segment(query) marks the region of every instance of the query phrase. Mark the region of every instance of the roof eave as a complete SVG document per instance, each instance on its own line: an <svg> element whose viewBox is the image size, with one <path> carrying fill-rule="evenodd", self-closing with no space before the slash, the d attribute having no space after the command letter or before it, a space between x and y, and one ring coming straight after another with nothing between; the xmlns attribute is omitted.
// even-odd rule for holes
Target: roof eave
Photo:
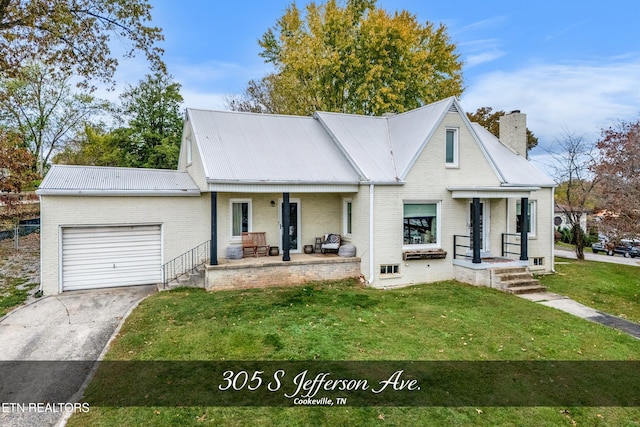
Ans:
<svg viewBox="0 0 640 427"><path fill-rule="evenodd" d="M99 197L114 196L120 196L131 197L136 196L159 197L196 197L201 195L200 190L187 189L173 190L105 190L89 189L85 190L81 189L38 189L35 193L39 196L95 196Z"/></svg>

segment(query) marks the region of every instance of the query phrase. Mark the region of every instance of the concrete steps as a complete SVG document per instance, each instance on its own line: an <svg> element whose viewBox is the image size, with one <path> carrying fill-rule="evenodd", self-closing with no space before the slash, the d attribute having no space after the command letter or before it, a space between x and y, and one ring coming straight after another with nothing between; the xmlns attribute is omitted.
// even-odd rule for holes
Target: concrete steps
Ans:
<svg viewBox="0 0 640 427"><path fill-rule="evenodd" d="M509 268L496 268L491 270L491 287L496 288L508 293L515 294L521 294L542 292L547 291L545 287L541 285L539 281L533 277L533 274L529 271L527 267L511 267Z"/></svg>
<svg viewBox="0 0 640 427"><path fill-rule="evenodd" d="M196 270L188 273L168 282L166 285L162 284L158 284L158 290L169 290L174 289L180 287L184 287L205 288L205 269L203 265L196 267Z"/></svg>

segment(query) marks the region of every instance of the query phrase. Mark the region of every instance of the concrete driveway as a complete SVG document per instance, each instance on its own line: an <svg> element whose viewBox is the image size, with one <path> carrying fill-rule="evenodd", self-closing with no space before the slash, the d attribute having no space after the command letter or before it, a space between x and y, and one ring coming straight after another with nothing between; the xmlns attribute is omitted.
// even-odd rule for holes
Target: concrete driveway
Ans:
<svg viewBox="0 0 640 427"><path fill-rule="evenodd" d="M132 287L70 292L59 295L44 297L13 311L0 320L0 421L0 425L14 426L53 425L59 422L64 413L62 404L73 402L76 394L112 337L123 321L142 299L157 291L156 286L138 286ZM42 403L59 404L47 406Z"/></svg>

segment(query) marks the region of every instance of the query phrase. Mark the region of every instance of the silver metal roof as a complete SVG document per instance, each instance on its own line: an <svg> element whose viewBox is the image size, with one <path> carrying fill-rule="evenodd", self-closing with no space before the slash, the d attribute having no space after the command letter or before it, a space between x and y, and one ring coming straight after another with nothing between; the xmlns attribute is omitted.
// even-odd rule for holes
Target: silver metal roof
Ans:
<svg viewBox="0 0 640 427"><path fill-rule="evenodd" d="M187 172L168 170L125 168L86 166L53 165L42 182L36 193L40 195L125 195L132 196L136 195L157 196L196 196L200 194L199 189Z"/></svg>
<svg viewBox="0 0 640 427"><path fill-rule="evenodd" d="M318 121L310 117L303 117L220 111L210 111L187 109L187 117L191 124L198 149L201 154L206 175L208 182L227 182L275 184L273 183L357 184L360 180L359 175Z"/></svg>
<svg viewBox="0 0 640 427"><path fill-rule="evenodd" d="M357 170L362 174L365 181L393 183L398 175L396 170L387 121L386 117L378 117L333 113L319 112L315 115L343 150Z"/></svg>
<svg viewBox="0 0 640 427"><path fill-rule="evenodd" d="M534 166L526 159L518 155L511 149L502 143L494 135L477 123L472 123L472 127L486 151L491 161L501 176L503 186L532 186L551 187L555 186L555 182L549 177Z"/></svg>
<svg viewBox="0 0 640 427"><path fill-rule="evenodd" d="M340 185L364 182L387 184L402 183L447 112L457 112L463 117L476 141L481 147L502 185L523 186L553 186L553 181L479 125L470 123L456 99L451 97L405 113L382 117L322 112L317 112L313 118L308 117L187 109L187 115L202 157L208 183L245 184L311 184Z"/></svg>

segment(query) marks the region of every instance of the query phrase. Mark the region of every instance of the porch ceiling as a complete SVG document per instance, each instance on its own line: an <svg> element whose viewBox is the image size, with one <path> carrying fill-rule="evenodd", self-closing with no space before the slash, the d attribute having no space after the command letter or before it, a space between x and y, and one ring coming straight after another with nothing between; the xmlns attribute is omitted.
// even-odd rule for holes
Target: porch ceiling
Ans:
<svg viewBox="0 0 640 427"><path fill-rule="evenodd" d="M451 192L453 199L462 199L481 198L488 199L497 198L501 199L508 198L518 198L529 197L531 192L540 190L540 187L448 187L447 190Z"/></svg>

